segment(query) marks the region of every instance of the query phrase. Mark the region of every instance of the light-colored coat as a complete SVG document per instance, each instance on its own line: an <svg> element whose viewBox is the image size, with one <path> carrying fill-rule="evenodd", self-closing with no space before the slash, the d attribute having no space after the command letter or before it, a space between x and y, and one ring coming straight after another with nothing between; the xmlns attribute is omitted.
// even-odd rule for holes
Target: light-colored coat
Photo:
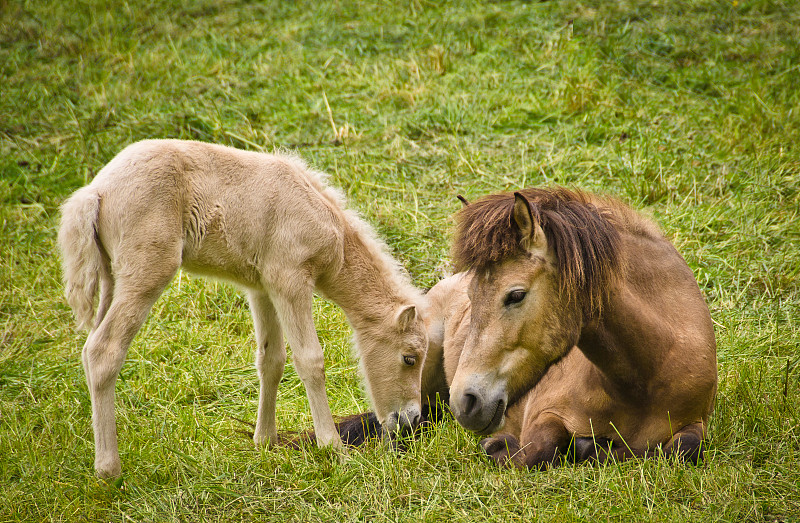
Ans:
<svg viewBox="0 0 800 523"><path fill-rule="evenodd" d="M276 393L286 360L283 333L292 347L296 370L306 388L318 443L342 448L325 393L323 356L312 318L312 297L315 289L342 307L353 328L368 392L381 422L389 431L417 424L420 412L420 371L428 340L417 307L419 294L370 229L354 212L345 209L342 195L325 184L325 177L292 155L255 153L195 141L151 140L130 145L104 167L90 185L78 190L63 204L59 243L62 252L66 295L80 325L90 329L82 357L91 396L96 449L95 470L103 478L121 473L114 416L114 385L129 346L152 306L179 268L231 282L246 292L254 321L257 341L256 362L260 383L259 405L254 440L259 444L276 438ZM99 286L97 310L93 300Z"/></svg>

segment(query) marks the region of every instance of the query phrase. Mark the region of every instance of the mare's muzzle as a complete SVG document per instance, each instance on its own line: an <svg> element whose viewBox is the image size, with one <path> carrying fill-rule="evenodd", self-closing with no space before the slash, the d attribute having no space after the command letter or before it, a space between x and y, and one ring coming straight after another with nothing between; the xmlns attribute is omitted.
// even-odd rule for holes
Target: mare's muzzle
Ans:
<svg viewBox="0 0 800 523"><path fill-rule="evenodd" d="M505 418L505 413L508 402L507 394L504 388L488 389L475 386L468 386L465 390L458 392L452 396L450 402L451 408L458 422L465 428L478 434L485 435L491 434L502 428Z"/></svg>

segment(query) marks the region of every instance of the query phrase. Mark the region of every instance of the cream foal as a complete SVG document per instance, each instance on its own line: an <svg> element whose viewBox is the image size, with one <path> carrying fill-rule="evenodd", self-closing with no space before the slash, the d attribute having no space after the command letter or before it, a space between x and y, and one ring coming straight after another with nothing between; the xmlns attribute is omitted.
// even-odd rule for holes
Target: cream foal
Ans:
<svg viewBox="0 0 800 523"><path fill-rule="evenodd" d="M426 331L417 308L420 296L398 264L385 251L369 226L345 207L340 193L325 185L325 177L293 156L256 153L192 141L152 140L132 144L113 159L89 185L76 191L63 205L59 242L63 257L65 293L80 326L91 329L81 354L91 397L95 445L95 470L102 478L121 474L114 411L114 386L129 346L153 305L179 268L232 282L247 294L256 330L256 366L260 382L259 402L254 439L258 445L276 439L276 395L286 360L284 333L293 351L295 367L306 389L318 445L343 448L333 421L326 394L322 350L313 324L312 303L314 289L342 307L352 326L369 397L386 432L413 429L420 417L420 375L427 344ZM99 285L99 302L95 312L94 299Z"/></svg>

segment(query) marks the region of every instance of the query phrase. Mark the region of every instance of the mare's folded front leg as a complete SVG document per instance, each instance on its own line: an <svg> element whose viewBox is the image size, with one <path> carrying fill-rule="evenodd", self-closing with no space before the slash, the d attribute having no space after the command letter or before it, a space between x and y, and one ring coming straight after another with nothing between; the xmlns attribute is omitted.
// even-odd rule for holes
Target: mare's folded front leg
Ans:
<svg viewBox="0 0 800 523"><path fill-rule="evenodd" d="M479 442L480 447L482 448L492 462L500 467L504 467L513 465L519 468L524 467L524 454L521 450L519 440L513 435L503 433L494 435Z"/></svg>
<svg viewBox="0 0 800 523"><path fill-rule="evenodd" d="M254 323L257 346L255 356L255 364L258 374L260 385L257 418L253 439L256 445L262 445L270 442L275 443L277 439L276 410L278 387L284 371L286 360L286 351L281 328L274 306L266 293L262 292L249 291L248 298Z"/></svg>
<svg viewBox="0 0 800 523"><path fill-rule="evenodd" d="M312 312L313 298L313 288L307 285L297 285L290 287L291 279L287 278L279 290L272 287L270 295L289 343L292 349L295 368L306 389L312 416L317 442L320 447L329 446L344 450L344 446L334 423L330 409L325 388L324 359L323 352L316 333Z"/></svg>
<svg viewBox="0 0 800 523"><path fill-rule="evenodd" d="M534 420L523 425L521 439L508 434L500 434L483 440L479 443L494 463L503 466L511 464L519 468L544 469L557 464L561 453L569 444L570 436L561 419L556 416L548 414L542 414Z"/></svg>
<svg viewBox="0 0 800 523"><path fill-rule="evenodd" d="M696 464L703 459L704 426L701 421L684 427L674 434L668 442L663 447L663 455L667 457L675 456L682 461ZM658 456L660 451L656 449L643 449L631 448L626 445L604 439L593 442L591 438L583 438L585 451L581 455L579 447L579 459L588 460L594 460L604 464L610 459L621 461L636 458L650 458Z"/></svg>

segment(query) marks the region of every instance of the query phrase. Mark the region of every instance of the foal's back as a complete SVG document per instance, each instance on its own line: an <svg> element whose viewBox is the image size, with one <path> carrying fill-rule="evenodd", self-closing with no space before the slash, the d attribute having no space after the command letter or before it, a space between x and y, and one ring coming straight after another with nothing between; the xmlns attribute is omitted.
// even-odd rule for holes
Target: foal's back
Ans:
<svg viewBox="0 0 800 523"><path fill-rule="evenodd" d="M324 185L323 175L310 169L298 158L287 155L250 152L208 143L173 140L149 140L133 144L117 155L98 175L89 187L98 193L101 202L98 220L98 237L114 263L135 265L136 252L144 246L163 250L169 259L178 254L182 265L192 272L223 278L249 288L260 287L273 271L270 267L307 265L310 274L337 262L341 248L342 200L336 191Z"/></svg>

